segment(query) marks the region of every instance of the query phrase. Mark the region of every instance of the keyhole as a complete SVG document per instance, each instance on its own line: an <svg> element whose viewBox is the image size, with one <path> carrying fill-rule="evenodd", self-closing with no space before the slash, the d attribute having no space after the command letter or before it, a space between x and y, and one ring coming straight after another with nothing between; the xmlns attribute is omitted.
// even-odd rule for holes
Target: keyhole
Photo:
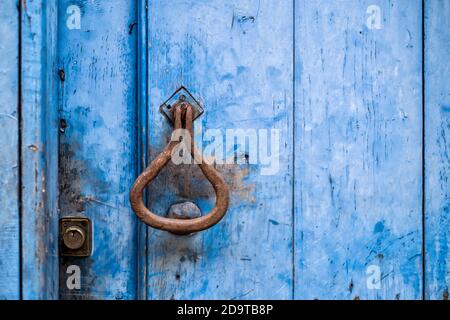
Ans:
<svg viewBox="0 0 450 320"><path fill-rule="evenodd" d="M82 247L85 241L85 236L84 232L80 227L76 226L72 226L67 229L63 236L63 240L65 245L70 249L74 250L78 249Z"/></svg>

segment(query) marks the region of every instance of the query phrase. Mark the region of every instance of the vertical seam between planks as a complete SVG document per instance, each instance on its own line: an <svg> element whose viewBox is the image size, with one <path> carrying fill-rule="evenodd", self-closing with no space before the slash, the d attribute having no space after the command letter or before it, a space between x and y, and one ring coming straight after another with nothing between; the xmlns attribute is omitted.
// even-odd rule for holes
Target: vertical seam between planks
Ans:
<svg viewBox="0 0 450 320"><path fill-rule="evenodd" d="M422 80L422 300L426 300L426 241L426 237L425 233L426 229L426 203L425 190L426 192L425 183L425 160L426 156L425 151L425 127L426 123L425 114L425 0L422 0L422 13L421 17L422 27Z"/></svg>
<svg viewBox="0 0 450 320"><path fill-rule="evenodd" d="M65 92L64 81L60 80L59 70L65 70L65 64L61 58L60 51L60 38L59 9L59 2L57 1L56 14L57 18L56 35L56 67L58 75L58 80L55 85L56 103L56 117L58 122L57 151L57 160L56 160L58 168L57 183L57 188L58 196L56 203L58 210L58 220L65 215L59 211L63 206L61 201L60 192L60 186L62 182L62 176L59 172L63 162L62 159L63 152L61 150L61 146L62 136L59 132L61 124L61 119L67 119L64 115L64 102ZM59 256L59 249L58 251L57 266L58 264L57 287L58 290L56 294L58 300L65 299L69 298L64 298L65 292L61 288L63 284L61 270L64 262L63 257ZM59 225L58 227L58 243L59 241Z"/></svg>
<svg viewBox="0 0 450 320"><path fill-rule="evenodd" d="M145 35L144 40L145 38L145 52L144 50L145 58L145 111L144 115L145 115L143 124L145 127L144 145L145 151L144 149L143 157L144 165L146 165L148 160L147 154L148 150L148 43L149 39L148 34L148 0L145 0ZM147 290L148 282L148 227L144 224L145 236L145 264L144 287L144 297L146 301L148 298L148 288ZM146 197L146 203L148 206L148 197Z"/></svg>
<svg viewBox="0 0 450 320"><path fill-rule="evenodd" d="M147 52L148 34L147 27L148 13L147 15L148 0L142 0L138 2L137 11L138 26L137 31L137 83L136 88L137 102L137 121L136 128L137 132L136 137L138 149L137 169L136 176L145 168L147 161L147 151L148 147L147 140L147 87L148 75ZM139 299L146 300L148 296L147 291L148 245L148 228L137 219L138 244L139 243L136 255L137 259L137 264L136 268L137 272L136 276L138 280L136 286L136 292ZM144 193L144 202L147 203L147 198ZM141 251L143 251L143 257L141 257Z"/></svg>
<svg viewBox="0 0 450 320"><path fill-rule="evenodd" d="M19 240L18 238L19 246L19 299L23 301L23 251L22 246L23 242L22 235L22 187L23 184L22 179L22 8L22 2L18 1L17 5L18 15L17 17L18 21L18 43L17 47L18 51L18 62L17 66L18 86L17 90L18 100L17 104L18 114L18 145L17 149L18 159L18 182L17 186L18 198L18 213L19 235Z"/></svg>
<svg viewBox="0 0 450 320"><path fill-rule="evenodd" d="M147 118L148 106L148 44L148 1L146 0L144 2L144 28L145 32L144 35L143 52L145 59L144 72L145 84L143 89L144 91L144 104L142 124L144 126L143 145L144 148L142 156L143 167L147 166L148 134L148 122ZM143 296L144 300L148 300L148 292L147 288L148 280L148 228L144 223L143 227L144 233L144 259L145 265L143 279ZM145 194L145 200L148 206L148 198Z"/></svg>
<svg viewBox="0 0 450 320"><path fill-rule="evenodd" d="M135 162L134 177L138 176L138 171L140 167L141 156L140 149L139 121L140 95L140 88L139 84L140 76L140 43L141 35L140 37L141 27L141 11L140 9L142 1L138 1L138 3L136 6L135 12L137 20L137 26L136 31L137 37L135 59L136 57L136 68L135 79L136 83L135 94L135 98L137 102L135 108L134 123L134 130L136 130L136 134L134 138L137 150L137 157L135 158ZM136 296L139 300L140 296L141 281L140 272L140 252L141 242L140 225L137 219L136 220L137 246L137 250L135 254L136 264L135 268L136 276L135 288ZM132 30L130 26L131 33L133 29Z"/></svg>
<svg viewBox="0 0 450 320"><path fill-rule="evenodd" d="M296 281L295 276L295 255L296 257L295 248L295 184L295 166L296 162L295 151L295 138L296 100L295 89L296 91L296 52L295 47L296 41L296 35L295 28L296 30L295 15L296 11L295 0L293 0L292 3L293 34L292 37L293 54L292 63L293 70L292 71L292 94L293 98L292 103L293 108L292 117L292 191L291 189L292 195L292 247L292 299L295 299L295 285Z"/></svg>
<svg viewBox="0 0 450 320"><path fill-rule="evenodd" d="M59 183L60 143L61 135L59 134L60 118L60 101L61 81L56 81L50 90L53 90L53 102L52 106L55 108L54 112L54 116L57 122L57 135L55 144L56 146L56 158L55 163L57 167L56 170L56 182L55 180L56 188L56 197L54 205L56 209L56 218L53 219L55 225L53 229L57 232L56 237L56 247L53 249L57 256L54 263L56 266L56 278L54 287L57 291L53 294L54 300L59 299L60 295L60 288L61 284L60 271L61 263L59 255L59 216L60 200ZM51 73L51 77L54 77L55 67L58 71L60 65L59 46L59 32L60 22L58 17L60 4L58 0L53 1L54 17L56 26L53 30L54 42L52 46L54 54L52 61Z"/></svg>

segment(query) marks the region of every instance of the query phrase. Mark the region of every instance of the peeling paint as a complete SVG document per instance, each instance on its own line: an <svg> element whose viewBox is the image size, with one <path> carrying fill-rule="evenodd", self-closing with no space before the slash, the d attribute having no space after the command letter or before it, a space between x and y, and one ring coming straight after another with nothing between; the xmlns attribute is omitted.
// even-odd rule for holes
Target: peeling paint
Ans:
<svg viewBox="0 0 450 320"><path fill-rule="evenodd" d="M0 142L1 149L0 156L0 208L2 208L0 215L0 264L0 300L11 299L19 299L20 291L19 236L19 170L17 165L19 161L18 152L19 143L18 138L18 97L17 93L18 83L18 55L16 50L18 46L18 17L14 1L3 1L0 5L0 105L0 125L1 129Z"/></svg>
<svg viewBox="0 0 450 320"><path fill-rule="evenodd" d="M64 23L59 24L59 66L59 104L61 108L58 120L59 124L59 204L61 216L88 216L93 223L93 252L91 257L82 259L60 258L60 298L65 299L135 299L137 295L136 255L137 221L129 206L128 193L136 172L136 69L136 38L129 35L129 24L136 19L136 2L121 0L117 1L76 2L81 7L82 30L69 30ZM64 286L66 277L65 270L70 263L80 266L82 278L80 291L70 290ZM73 4L70 0L59 1L59 19L64 22L67 7Z"/></svg>

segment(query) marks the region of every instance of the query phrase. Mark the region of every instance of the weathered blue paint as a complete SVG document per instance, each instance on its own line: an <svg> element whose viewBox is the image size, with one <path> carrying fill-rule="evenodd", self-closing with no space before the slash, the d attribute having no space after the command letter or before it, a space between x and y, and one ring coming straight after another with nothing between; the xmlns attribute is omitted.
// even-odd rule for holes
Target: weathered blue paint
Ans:
<svg viewBox="0 0 450 320"><path fill-rule="evenodd" d="M136 299L137 245L137 227L135 215L129 208L128 193L137 171L137 154L136 57L136 6L129 0L95 2L80 0L60 0L59 9L58 45L60 85L59 92L60 118L63 125L60 131L60 166L59 177L60 199L59 203L61 216L87 216L93 221L93 256L84 259L60 258L60 296L65 299ZM69 290L65 284L69 276L66 272L69 265L78 265L81 269L81 290ZM75 16L78 7L81 14L79 27Z"/></svg>
<svg viewBox="0 0 450 320"><path fill-rule="evenodd" d="M21 11L21 89L21 185L22 271L22 290L24 299L52 299L57 298L58 280L55 276L58 272L57 257L57 154L57 124L55 75L56 33L56 1L20 1Z"/></svg>
<svg viewBox="0 0 450 320"><path fill-rule="evenodd" d="M421 37L421 2L396 0L324 1L295 1L296 34L295 101L295 299L417 299L421 297L422 277L421 258L422 228L422 182ZM375 9L371 5L377 5L381 14L380 26L368 19ZM379 268L381 275L380 289L366 284L377 275L372 273Z"/></svg>
<svg viewBox="0 0 450 320"><path fill-rule="evenodd" d="M19 125L18 116L18 55L19 13L16 1L9 0L0 2L0 129L1 133L0 138L0 170L1 174L0 183L0 261L0 299L18 299L20 295L19 236L19 182L18 131Z"/></svg>
<svg viewBox="0 0 450 320"><path fill-rule="evenodd" d="M450 1L431 0L425 2L425 98L425 175L426 219L425 228L426 244L425 248L426 254L425 293L427 299L448 299L450 283L450 152L450 89L449 85L450 67L448 60L450 56Z"/></svg>
<svg viewBox="0 0 450 320"><path fill-rule="evenodd" d="M26 0L20 2L22 35L21 114L18 108L18 3L11 1L0 4L0 123L4 133L0 138L2 179L0 224L0 267L0 299L19 298L19 153L21 158L22 228L22 286L24 299L62 298L69 299L269 298L420 299L424 282L426 299L448 299L449 273L449 128L450 92L447 85L450 71L445 62L450 53L448 24L450 11L448 0L425 0L425 119L422 113L422 24L422 2L401 0L293 1L140 1L135 5L132 1ZM147 228L137 221L128 204L128 191L136 175L164 147L172 129L157 107L182 84L204 103L206 112L195 124L206 129L280 128L280 170L273 176L261 176L261 165L216 165L231 187L232 200L229 212L221 223L208 231L182 237ZM204 213L213 206L214 194L198 169L171 165L149 189L149 206L163 215L173 202L194 200ZM94 225L94 253L89 259L61 258L58 272L57 236L58 200L59 216L82 215L90 217ZM67 290L65 269L72 263L81 266L81 290ZM233 145L226 153L245 159L248 153L242 145ZM71 4L81 9L80 30L68 18L72 15ZM368 288L377 268L381 271L380 289ZM425 231L425 278L422 274L422 227ZM425 168L422 162L422 120L425 124ZM23 123L20 144L17 131L19 120ZM380 12L380 22L366 19ZM426 206L422 208L423 186ZM426 225L422 226L424 208Z"/></svg>
<svg viewBox="0 0 450 320"><path fill-rule="evenodd" d="M173 127L157 109L179 86L184 86L205 105L205 114L195 122L198 127L201 122L203 129L243 129L276 128L280 130L280 170L274 175L263 176L260 172L261 166L256 164L228 165L215 165L230 185L232 201L226 217L215 227L191 236L177 236L149 228L148 253L148 298L153 299L260 299L265 298L288 299L292 297L292 129L293 117L292 99L293 55L293 9L291 1L178 1L149 1L148 46L148 111L149 159L153 159L166 143ZM164 216L171 204L181 201L195 201L204 214L214 206L214 194L211 186L203 178L199 168L169 165L149 188L150 208ZM237 147L237 159L246 158L244 146L232 146L228 153Z"/></svg>

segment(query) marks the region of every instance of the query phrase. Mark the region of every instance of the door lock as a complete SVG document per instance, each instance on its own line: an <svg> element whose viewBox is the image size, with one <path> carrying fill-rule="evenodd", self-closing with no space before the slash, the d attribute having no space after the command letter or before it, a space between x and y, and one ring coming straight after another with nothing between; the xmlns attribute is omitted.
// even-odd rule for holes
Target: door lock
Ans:
<svg viewBox="0 0 450 320"><path fill-rule="evenodd" d="M85 232L80 227L76 226L72 226L68 228L64 231L63 237L63 241L66 247L70 248L68 249L76 250L81 248L85 242Z"/></svg>
<svg viewBox="0 0 450 320"><path fill-rule="evenodd" d="M60 255L65 256L86 257L91 255L92 242L92 233L91 222L88 218L84 217L68 217L60 219Z"/></svg>

